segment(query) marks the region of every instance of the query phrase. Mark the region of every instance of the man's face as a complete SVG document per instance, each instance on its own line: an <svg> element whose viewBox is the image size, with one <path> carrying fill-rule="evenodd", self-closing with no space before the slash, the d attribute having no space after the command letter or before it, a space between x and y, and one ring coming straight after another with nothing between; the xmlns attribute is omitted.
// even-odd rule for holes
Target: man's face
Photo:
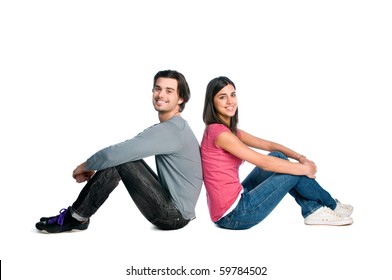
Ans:
<svg viewBox="0 0 392 280"><path fill-rule="evenodd" d="M154 86L153 91L153 103L155 110L161 113L179 113L179 106L183 101L183 99L179 97L177 90L178 86L178 82L176 79L168 78L158 78Z"/></svg>

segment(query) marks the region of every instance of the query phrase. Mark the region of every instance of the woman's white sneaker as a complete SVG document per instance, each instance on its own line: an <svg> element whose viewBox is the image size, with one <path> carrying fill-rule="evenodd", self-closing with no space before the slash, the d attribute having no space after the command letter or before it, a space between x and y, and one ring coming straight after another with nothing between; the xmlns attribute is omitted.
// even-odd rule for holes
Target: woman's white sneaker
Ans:
<svg viewBox="0 0 392 280"><path fill-rule="evenodd" d="M344 217L348 217L352 214L353 210L353 206L349 205L350 204L345 204L341 203L338 199L335 199L335 200L337 204L336 208L333 210L342 216Z"/></svg>
<svg viewBox="0 0 392 280"><path fill-rule="evenodd" d="M351 217L345 217L339 214L333 210L325 206L318 209L313 213L306 217L304 221L306 225L325 225L338 226L349 225L353 223L353 221Z"/></svg>

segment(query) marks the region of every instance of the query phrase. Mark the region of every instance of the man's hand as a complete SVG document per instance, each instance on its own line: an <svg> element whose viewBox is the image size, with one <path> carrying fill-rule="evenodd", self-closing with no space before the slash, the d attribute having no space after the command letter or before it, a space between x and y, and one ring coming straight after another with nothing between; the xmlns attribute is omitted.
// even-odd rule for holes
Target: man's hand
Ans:
<svg viewBox="0 0 392 280"><path fill-rule="evenodd" d="M95 173L95 171L93 170L86 170L85 167L86 163L85 162L81 164L74 170L72 175L74 179L75 179L77 183L81 183L89 180Z"/></svg>

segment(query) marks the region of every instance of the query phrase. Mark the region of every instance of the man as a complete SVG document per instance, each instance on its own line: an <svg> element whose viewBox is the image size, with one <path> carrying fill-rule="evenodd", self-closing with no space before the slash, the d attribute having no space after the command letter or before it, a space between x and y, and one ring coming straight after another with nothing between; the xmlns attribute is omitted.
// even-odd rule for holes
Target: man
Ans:
<svg viewBox="0 0 392 280"><path fill-rule="evenodd" d="M195 216L195 206L199 196L202 184L202 171L199 144L194 134L186 121L181 117L181 113L190 98L190 91L186 79L181 73L171 70L157 72L154 78L152 99L154 108L158 113L159 123L148 128L133 138L101 150L94 154L73 171L73 177L78 183L87 182L75 202L67 209L62 209L59 215L52 217L44 217L35 225L38 230L50 233L56 233L75 230L84 230L88 228L90 218L105 201L118 184L122 180L134 202L145 218L157 227L164 230L172 230L179 229L187 225ZM156 175L143 159L155 155L157 173Z"/></svg>

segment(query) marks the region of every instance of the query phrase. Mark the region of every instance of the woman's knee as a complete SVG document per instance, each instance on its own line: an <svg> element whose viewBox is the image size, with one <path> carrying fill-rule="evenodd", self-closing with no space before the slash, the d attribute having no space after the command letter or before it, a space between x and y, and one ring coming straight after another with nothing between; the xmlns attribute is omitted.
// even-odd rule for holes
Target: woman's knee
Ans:
<svg viewBox="0 0 392 280"><path fill-rule="evenodd" d="M288 160L286 159L288 159L286 155L281 152L277 151L273 151L269 153L269 156L273 156L279 158Z"/></svg>

